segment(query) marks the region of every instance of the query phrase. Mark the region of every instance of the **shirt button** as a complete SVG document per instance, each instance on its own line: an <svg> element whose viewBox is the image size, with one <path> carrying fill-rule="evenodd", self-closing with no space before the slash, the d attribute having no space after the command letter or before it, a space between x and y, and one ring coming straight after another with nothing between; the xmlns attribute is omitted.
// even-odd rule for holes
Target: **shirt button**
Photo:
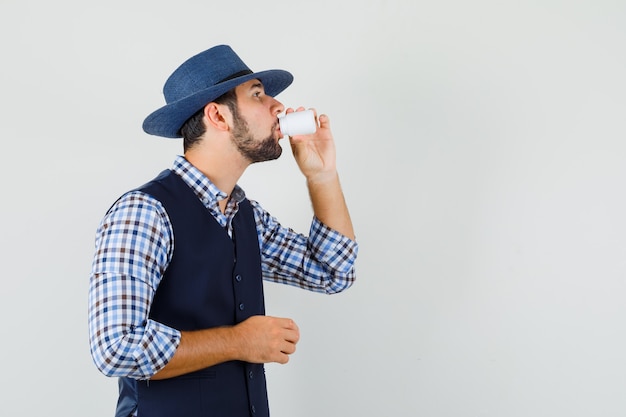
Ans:
<svg viewBox="0 0 626 417"><path fill-rule="evenodd" d="M237 282L241 282L242 280L242 276L238 274L235 277L235 278Z"/></svg>
<svg viewBox="0 0 626 417"><path fill-rule="evenodd" d="M252 413L256 413L256 409L254 405L252 405L251 408Z"/></svg>
<svg viewBox="0 0 626 417"><path fill-rule="evenodd" d="M250 371L249 374L249 378L252 379L254 378L254 375L252 371Z"/></svg>
<svg viewBox="0 0 626 417"><path fill-rule="evenodd" d="M242 312L245 308L245 307L243 303L241 303L239 304L239 308Z"/></svg>

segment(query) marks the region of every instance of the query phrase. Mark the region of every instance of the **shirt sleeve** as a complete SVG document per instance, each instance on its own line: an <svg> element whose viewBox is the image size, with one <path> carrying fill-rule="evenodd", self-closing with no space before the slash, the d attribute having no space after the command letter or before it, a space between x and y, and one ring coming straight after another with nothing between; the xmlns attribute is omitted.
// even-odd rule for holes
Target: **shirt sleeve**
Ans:
<svg viewBox="0 0 626 417"><path fill-rule="evenodd" d="M95 251L90 279L88 321L91 353L95 364L102 373L108 376L126 376L137 379L148 379L168 363L180 342L180 331L148 319L152 299L170 258L173 249L172 230L167 214L159 202L146 194L137 191L126 194L115 203L102 220L96 232Z"/></svg>
<svg viewBox="0 0 626 417"><path fill-rule="evenodd" d="M355 263L358 252L358 243L330 228L314 217L311 226L309 236L297 233L291 229L284 227L255 201L251 201L255 215L261 252L263 278L269 281L296 286L307 290L332 294L340 292L350 287L355 282Z"/></svg>

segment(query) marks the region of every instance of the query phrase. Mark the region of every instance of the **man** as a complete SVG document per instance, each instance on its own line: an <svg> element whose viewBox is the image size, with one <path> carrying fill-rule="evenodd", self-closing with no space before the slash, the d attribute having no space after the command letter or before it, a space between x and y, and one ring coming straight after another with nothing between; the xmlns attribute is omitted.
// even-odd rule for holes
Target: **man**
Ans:
<svg viewBox="0 0 626 417"><path fill-rule="evenodd" d="M292 319L265 316L262 279L331 294L347 289L355 280L354 265L358 249L336 169L334 144L328 117L320 114L316 133L288 138L296 161L307 182L314 215L308 237L282 226L255 201L248 200L237 182L249 164L278 158L281 153L278 114L294 112L273 98L292 83L292 74L278 69L253 73L228 45L219 45L190 58L174 71L164 85L165 105L148 116L142 126L148 134L183 139L184 156L177 157L172 167L146 184L121 196L109 209L98 228L89 294L89 326L92 357L99 370L107 376L121 377L117 416L269 416L263 363L287 363L299 340L299 329Z"/></svg>

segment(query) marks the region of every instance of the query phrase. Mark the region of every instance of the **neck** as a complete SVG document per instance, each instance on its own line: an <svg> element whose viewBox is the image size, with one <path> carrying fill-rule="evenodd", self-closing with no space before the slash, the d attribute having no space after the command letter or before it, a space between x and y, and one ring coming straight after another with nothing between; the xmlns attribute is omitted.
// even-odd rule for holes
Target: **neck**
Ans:
<svg viewBox="0 0 626 417"><path fill-rule="evenodd" d="M206 176L217 188L230 196L235 186L246 169L250 164L237 152L213 152L201 146L187 151L184 155L186 159ZM227 200L223 200L220 204L225 206Z"/></svg>

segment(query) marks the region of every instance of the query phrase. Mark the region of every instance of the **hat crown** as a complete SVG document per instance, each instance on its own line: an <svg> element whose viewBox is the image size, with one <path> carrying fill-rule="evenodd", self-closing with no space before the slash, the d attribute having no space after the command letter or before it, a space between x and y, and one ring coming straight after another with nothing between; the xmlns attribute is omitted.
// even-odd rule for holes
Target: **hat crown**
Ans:
<svg viewBox="0 0 626 417"><path fill-rule="evenodd" d="M228 45L219 45L198 54L188 59L175 70L166 81L163 91L166 103L172 103L190 96L198 92L214 86L234 76L252 72L248 67Z"/></svg>

